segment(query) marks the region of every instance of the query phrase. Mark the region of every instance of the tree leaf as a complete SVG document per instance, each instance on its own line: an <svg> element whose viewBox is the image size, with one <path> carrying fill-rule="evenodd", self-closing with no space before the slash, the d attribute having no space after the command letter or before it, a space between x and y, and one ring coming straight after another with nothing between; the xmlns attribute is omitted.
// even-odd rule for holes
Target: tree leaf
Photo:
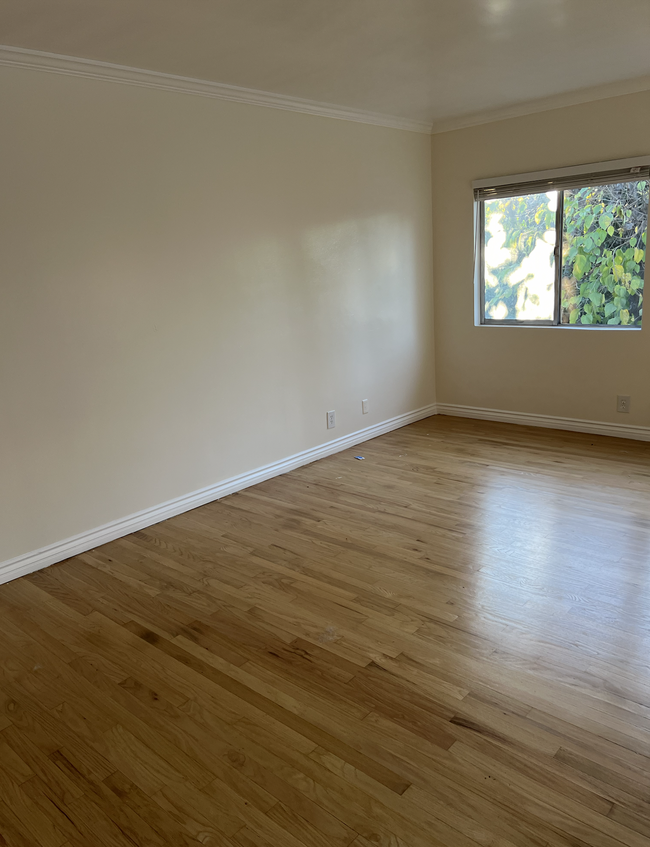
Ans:
<svg viewBox="0 0 650 847"><path fill-rule="evenodd" d="M577 254L573 269L574 276L579 279L583 276L589 264L587 257L582 253Z"/></svg>

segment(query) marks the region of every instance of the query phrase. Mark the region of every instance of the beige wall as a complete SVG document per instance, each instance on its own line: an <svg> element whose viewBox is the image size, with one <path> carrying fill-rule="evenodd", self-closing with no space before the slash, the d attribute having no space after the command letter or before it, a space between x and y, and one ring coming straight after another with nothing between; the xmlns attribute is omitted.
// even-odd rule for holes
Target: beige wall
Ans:
<svg viewBox="0 0 650 847"><path fill-rule="evenodd" d="M650 425L650 325L638 332L546 328L474 327L473 288L473 203L471 183L474 179L650 154L650 91L532 115L442 134L433 138L434 265L435 269L437 402L645 426ZM632 395L630 415L616 414L616 394Z"/></svg>
<svg viewBox="0 0 650 847"><path fill-rule="evenodd" d="M433 402L434 392L432 300L430 140L426 135L110 83L4 68L0 70L3 172L0 211L0 562ZM326 431L328 409L337 410L337 429ZM371 414L361 416L361 398L369 398Z"/></svg>

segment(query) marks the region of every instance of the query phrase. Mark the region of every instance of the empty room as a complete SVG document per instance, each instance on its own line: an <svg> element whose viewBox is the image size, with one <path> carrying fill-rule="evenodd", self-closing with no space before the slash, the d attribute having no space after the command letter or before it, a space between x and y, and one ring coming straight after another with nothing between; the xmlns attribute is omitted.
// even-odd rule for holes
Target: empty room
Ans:
<svg viewBox="0 0 650 847"><path fill-rule="evenodd" d="M646 0L42 0L1 0L0 22L0 847L650 847L650 331L643 314L650 185L650 3Z"/></svg>

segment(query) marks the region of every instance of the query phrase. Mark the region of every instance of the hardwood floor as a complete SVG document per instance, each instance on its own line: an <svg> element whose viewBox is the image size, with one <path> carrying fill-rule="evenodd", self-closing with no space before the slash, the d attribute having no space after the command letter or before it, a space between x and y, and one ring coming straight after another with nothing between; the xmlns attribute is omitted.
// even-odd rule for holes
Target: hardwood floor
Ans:
<svg viewBox="0 0 650 847"><path fill-rule="evenodd" d="M15 847L209 845L240 847L489 847L610 847L650 845L650 445L635 442L436 416L0 587L0 844Z"/></svg>

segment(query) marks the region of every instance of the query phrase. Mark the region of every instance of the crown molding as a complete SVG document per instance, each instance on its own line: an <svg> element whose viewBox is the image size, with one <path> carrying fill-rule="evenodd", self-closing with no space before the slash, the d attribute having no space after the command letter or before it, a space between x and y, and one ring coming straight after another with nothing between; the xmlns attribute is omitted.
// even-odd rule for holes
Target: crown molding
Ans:
<svg viewBox="0 0 650 847"><path fill-rule="evenodd" d="M433 135L552 110L650 90L650 75L578 90L498 108L445 118L431 123L263 91L88 59L66 56L23 48L0 45L0 66L8 66L169 91L338 119Z"/></svg>
<svg viewBox="0 0 650 847"><path fill-rule="evenodd" d="M217 99L273 108L427 134L431 134L431 125L425 122L371 112L252 89L103 62L26 49L0 45L0 65L72 76L189 94Z"/></svg>
<svg viewBox="0 0 650 847"><path fill-rule="evenodd" d="M439 120L434 122L430 130L433 135L456 130L557 109L650 90L650 75L632 79L586 88L507 106Z"/></svg>

